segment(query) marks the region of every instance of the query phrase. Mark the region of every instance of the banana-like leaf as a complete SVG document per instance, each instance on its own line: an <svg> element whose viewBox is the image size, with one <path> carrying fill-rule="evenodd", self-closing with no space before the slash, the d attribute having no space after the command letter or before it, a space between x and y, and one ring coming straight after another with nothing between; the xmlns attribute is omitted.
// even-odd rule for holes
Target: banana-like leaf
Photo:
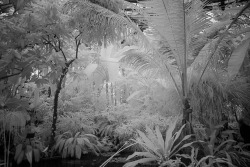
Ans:
<svg viewBox="0 0 250 167"><path fill-rule="evenodd" d="M70 153L71 157L74 157L75 152L75 148L74 145L71 145L70 149Z"/></svg>
<svg viewBox="0 0 250 167"><path fill-rule="evenodd" d="M238 73L241 67L246 56L248 56L248 51L250 43L250 38L248 38L242 42L233 52L229 60L228 65L228 71L229 77L235 77ZM250 37L250 34L247 36Z"/></svg>
<svg viewBox="0 0 250 167"><path fill-rule="evenodd" d="M59 152L61 152L65 144L66 140L64 139L63 139L59 142L58 147L59 145ZM57 150L57 147L56 148Z"/></svg>
<svg viewBox="0 0 250 167"><path fill-rule="evenodd" d="M33 148L32 147L31 145L27 145L25 151L26 153L31 152Z"/></svg>
<svg viewBox="0 0 250 167"><path fill-rule="evenodd" d="M17 164L20 164L24 158L25 153L24 150L22 150L17 158Z"/></svg>
<svg viewBox="0 0 250 167"><path fill-rule="evenodd" d="M83 138L77 138L77 144L82 145L84 145L84 141Z"/></svg>
<svg viewBox="0 0 250 167"><path fill-rule="evenodd" d="M67 156L67 151L68 151L67 147L64 147L62 155L62 158L66 158Z"/></svg>
<svg viewBox="0 0 250 167"><path fill-rule="evenodd" d="M32 150L25 153L27 159L30 164L32 164Z"/></svg>
<svg viewBox="0 0 250 167"><path fill-rule="evenodd" d="M40 158L40 150L38 149L33 149L34 157L35 162L39 162Z"/></svg>
<svg viewBox="0 0 250 167"><path fill-rule="evenodd" d="M69 147L70 143L71 144L73 140L73 138L70 138L66 140L64 147Z"/></svg>
<svg viewBox="0 0 250 167"><path fill-rule="evenodd" d="M21 153L23 146L22 144L19 144L16 148L14 159L16 161L19 156L20 152Z"/></svg>
<svg viewBox="0 0 250 167"><path fill-rule="evenodd" d="M81 157L81 147L78 145L76 145L75 148L75 152L76 158L80 159Z"/></svg>

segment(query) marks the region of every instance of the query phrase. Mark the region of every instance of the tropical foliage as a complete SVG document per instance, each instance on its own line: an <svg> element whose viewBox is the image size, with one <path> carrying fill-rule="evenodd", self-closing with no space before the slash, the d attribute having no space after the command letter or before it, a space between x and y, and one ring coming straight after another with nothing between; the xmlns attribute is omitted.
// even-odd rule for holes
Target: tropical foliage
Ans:
<svg viewBox="0 0 250 167"><path fill-rule="evenodd" d="M32 165L33 162L38 162L40 160L41 154L44 150L45 149L42 143L38 140L34 140L30 141L26 141L22 144L18 144L16 147L16 149L14 159L17 163L18 164L19 164L25 159L27 159L30 164ZM34 157L34 161L33 159Z"/></svg>
<svg viewBox="0 0 250 167"><path fill-rule="evenodd" d="M138 130L139 137L134 141L142 147L143 147L145 151L143 152L134 152L132 155L128 156L127 160L129 160L133 158L138 156L143 158L140 159L135 161L129 162L124 165L126 167L133 167L137 165L137 164L146 163L150 162L155 161L161 166L177 166L182 163L179 159L173 159L173 155L174 156L182 149L186 147L188 147L192 145L192 143L188 143L184 144L184 142L190 139L191 135L185 136L181 141L177 142L185 125L182 126L179 131L178 131L172 136L174 130L176 126L177 120L177 118L168 128L165 135L165 141L160 131L158 125L155 129L155 131L153 131L148 127L146 127L146 134Z"/></svg>
<svg viewBox="0 0 250 167"><path fill-rule="evenodd" d="M228 1L226 7L223 0L218 9L212 1L190 0L146 0L140 1L128 0L17 0L0 0L0 147L0 161L4 159L4 166L9 167L12 160L19 164L28 160L31 166L41 158L56 155L73 158L84 159L86 154L100 156L116 151L102 166L106 165L109 161L123 151L127 151L130 155L125 166L134 166L148 162L160 166L193 166L197 167L210 166L249 166L250 162L249 147L246 143L250 138L245 132L250 129L249 102L249 62L250 2L239 3ZM170 121L174 116L182 119Z"/></svg>
<svg viewBox="0 0 250 167"><path fill-rule="evenodd" d="M70 132L66 132L61 135L58 135L57 138L56 144L54 149L59 151L59 153L62 153L62 158L71 157L75 157L79 159L80 159L82 154L86 154L90 152L95 154L99 156L98 152L100 152L98 145L97 137L94 135L90 134L86 134L79 132L73 134Z"/></svg>

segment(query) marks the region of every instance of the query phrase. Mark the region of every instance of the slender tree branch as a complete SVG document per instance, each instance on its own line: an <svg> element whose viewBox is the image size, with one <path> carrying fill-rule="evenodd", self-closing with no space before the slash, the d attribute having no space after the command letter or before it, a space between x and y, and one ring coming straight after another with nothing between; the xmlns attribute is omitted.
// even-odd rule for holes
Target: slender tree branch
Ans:
<svg viewBox="0 0 250 167"><path fill-rule="evenodd" d="M0 81L8 78L14 76L18 75L25 71L25 68L31 65L33 62L31 62L25 66L25 67L21 69L13 68L20 71L19 72L12 74L1 77L0 76Z"/></svg>
<svg viewBox="0 0 250 167"><path fill-rule="evenodd" d="M8 75L1 77L0 76L0 81L8 78L14 76L21 74L23 71L22 69L20 72L9 75Z"/></svg>
<svg viewBox="0 0 250 167"><path fill-rule="evenodd" d="M14 69L19 71L23 71L23 69L13 68Z"/></svg>
<svg viewBox="0 0 250 167"><path fill-rule="evenodd" d="M81 31L75 38L76 50L76 54L75 59L79 58L78 57L79 47L81 43L79 39L78 41L78 37L83 33Z"/></svg>
<svg viewBox="0 0 250 167"><path fill-rule="evenodd" d="M42 39L46 41L46 42L48 42L43 44L48 44L52 46L53 47L56 52L57 50L57 49L52 43L49 39L49 36L47 40L45 37L42 37Z"/></svg>
<svg viewBox="0 0 250 167"><path fill-rule="evenodd" d="M66 55L63 50L61 46L61 42L60 38L56 35L55 35L58 41L58 47L62 54L65 61L66 63L68 61L66 57Z"/></svg>
<svg viewBox="0 0 250 167"><path fill-rule="evenodd" d="M76 54L75 59L79 58L78 57L79 45L80 47L80 41L79 41L77 42L76 43Z"/></svg>

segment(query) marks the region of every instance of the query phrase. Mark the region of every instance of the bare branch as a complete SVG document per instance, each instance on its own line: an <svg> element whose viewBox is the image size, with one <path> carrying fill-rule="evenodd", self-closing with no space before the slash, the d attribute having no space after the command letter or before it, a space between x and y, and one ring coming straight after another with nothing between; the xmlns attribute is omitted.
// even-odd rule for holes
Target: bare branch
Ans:
<svg viewBox="0 0 250 167"><path fill-rule="evenodd" d="M0 76L0 81L8 78L14 76L21 74L23 70L20 71L20 72L9 75L8 75L1 77Z"/></svg>
<svg viewBox="0 0 250 167"><path fill-rule="evenodd" d="M67 62L67 59L65 54L61 46L61 42L59 37L56 35L54 36L57 38L58 42L58 47L60 51L61 51L64 58L65 62Z"/></svg>
<svg viewBox="0 0 250 167"><path fill-rule="evenodd" d="M76 50L76 54L75 59L79 58L78 57L79 47L81 43L79 38L79 41L78 38L82 33L81 31L75 38Z"/></svg>
<svg viewBox="0 0 250 167"><path fill-rule="evenodd" d="M45 39L46 43L43 44L48 44L52 46L53 47L56 52L57 50L56 46L52 44L53 43L49 40L49 36L47 40L45 37L42 37L44 41Z"/></svg>

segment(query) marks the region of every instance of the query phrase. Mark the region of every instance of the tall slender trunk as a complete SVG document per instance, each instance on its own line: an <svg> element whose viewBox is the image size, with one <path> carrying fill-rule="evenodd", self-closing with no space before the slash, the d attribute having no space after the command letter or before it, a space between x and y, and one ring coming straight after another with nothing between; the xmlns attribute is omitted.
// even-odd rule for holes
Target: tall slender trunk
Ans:
<svg viewBox="0 0 250 167"><path fill-rule="evenodd" d="M106 82L106 95L107 107L109 107L109 86L107 80Z"/></svg>
<svg viewBox="0 0 250 167"><path fill-rule="evenodd" d="M192 108L191 110L189 102L187 98L186 97L183 101L183 107L184 105L183 109L183 113L182 124L186 124L184 123L189 122L192 121L190 119L190 115L192 112Z"/></svg>
<svg viewBox="0 0 250 167"><path fill-rule="evenodd" d="M72 60L66 63L64 68L62 68L62 73L58 82L57 83L54 99L53 114L51 132L50 140L49 145L49 149L50 151L55 141L54 138L55 138L56 126L58 115L58 101L60 92L62 88L63 80L64 80L66 75L68 71L69 66L72 64L75 59Z"/></svg>
<svg viewBox="0 0 250 167"><path fill-rule="evenodd" d="M113 90L114 88L114 105L117 106L117 91L116 86L115 84Z"/></svg>
<svg viewBox="0 0 250 167"><path fill-rule="evenodd" d="M182 125L186 124L186 125L182 132L182 137L184 137L186 135L194 134L194 133L191 123L191 116L192 110L190 106L189 102L187 98L186 97L183 101L183 110Z"/></svg>
<svg viewBox="0 0 250 167"><path fill-rule="evenodd" d="M113 107L114 103L114 94L113 89L113 85L112 82L110 88L111 100L111 104Z"/></svg>
<svg viewBox="0 0 250 167"><path fill-rule="evenodd" d="M62 73L58 82L57 83L54 99L53 114L51 132L50 140L49 145L49 150L51 149L54 143L55 134L56 130L56 124L58 116L57 114L58 108L58 101L60 92L62 88L62 84L63 80L65 77L67 73L68 69L68 67L66 67L62 69Z"/></svg>

